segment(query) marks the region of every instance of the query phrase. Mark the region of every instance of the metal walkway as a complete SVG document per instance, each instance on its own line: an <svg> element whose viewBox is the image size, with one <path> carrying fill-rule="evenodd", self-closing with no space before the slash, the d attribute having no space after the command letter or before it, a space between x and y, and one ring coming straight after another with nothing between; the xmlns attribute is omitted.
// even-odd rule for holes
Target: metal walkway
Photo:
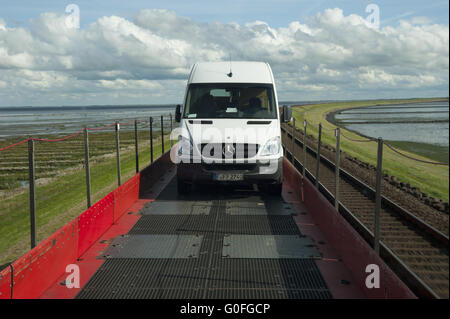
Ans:
<svg viewBox="0 0 450 319"><path fill-rule="evenodd" d="M154 202L147 203L139 212L142 216L127 234L114 238L102 254L105 261L78 294L76 298L166 298L194 299L199 298L261 298L326 299L332 296L315 262L321 255L314 242L307 236L302 235L293 217L298 213L291 205L284 202L282 198L265 195L250 188L234 189L222 187L206 187L194 190L190 196L184 198L177 195L176 182L173 178Z"/></svg>

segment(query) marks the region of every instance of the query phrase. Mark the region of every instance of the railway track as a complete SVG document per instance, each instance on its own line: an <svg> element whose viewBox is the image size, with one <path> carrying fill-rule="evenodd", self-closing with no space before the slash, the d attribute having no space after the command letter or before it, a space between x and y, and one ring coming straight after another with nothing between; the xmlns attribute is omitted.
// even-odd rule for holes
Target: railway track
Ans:
<svg viewBox="0 0 450 319"><path fill-rule="evenodd" d="M449 298L449 272L448 237L387 198L383 196L380 217L380 255L384 260L419 298ZM375 191L350 173L341 168L339 189L340 189L339 211L343 216L360 234L372 246L374 239L373 232L375 205ZM292 149L294 144L294 164L301 172L303 167L303 137L302 132L295 131L295 145L292 141L292 126L282 126L282 133L283 144L286 151L286 157L292 161ZM321 193L334 205L335 167L334 162L321 155L319 175L319 188ZM315 183L316 161L317 152L307 145L306 172L306 177Z"/></svg>

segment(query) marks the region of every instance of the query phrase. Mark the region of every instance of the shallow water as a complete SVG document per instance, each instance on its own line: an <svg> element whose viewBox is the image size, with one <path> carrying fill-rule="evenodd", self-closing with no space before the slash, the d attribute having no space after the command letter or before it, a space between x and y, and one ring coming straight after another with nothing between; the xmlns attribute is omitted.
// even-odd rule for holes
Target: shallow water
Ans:
<svg viewBox="0 0 450 319"><path fill-rule="evenodd" d="M168 116L169 113L174 113L175 105L167 105L163 106L125 106L121 107L113 106L109 107L105 106L73 107L26 107L0 108L0 138L6 138L20 136L33 136L47 134L65 134L77 132L85 126L92 128L105 126L116 121L127 122L134 119L148 121L150 117L154 117L155 127L159 124L161 115Z"/></svg>
<svg viewBox="0 0 450 319"><path fill-rule="evenodd" d="M154 129L159 130L161 114L167 116L166 120L169 121L168 116L169 112L173 114L177 105L150 105L148 106L81 106L59 107L9 107L11 108L0 107L0 139L12 137L21 137L43 135L66 135L70 133L74 133L86 126L91 128L100 127L110 124L117 120L122 122L126 122L135 119L146 121L141 125L148 126L149 117L154 117ZM280 102L280 105L297 105L313 103L306 101L300 102ZM122 128L125 129L133 129L133 125Z"/></svg>
<svg viewBox="0 0 450 319"><path fill-rule="evenodd" d="M386 140L416 142L449 147L449 102L434 102L432 103L419 103L399 105L391 105L375 106L345 110L335 114L334 119L344 127L364 135L376 138L380 137Z"/></svg>

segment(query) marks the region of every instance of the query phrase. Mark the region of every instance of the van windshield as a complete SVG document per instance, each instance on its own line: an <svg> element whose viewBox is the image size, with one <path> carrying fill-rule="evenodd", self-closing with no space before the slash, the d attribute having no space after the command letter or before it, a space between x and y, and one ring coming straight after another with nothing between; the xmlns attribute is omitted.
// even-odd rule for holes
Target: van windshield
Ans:
<svg viewBox="0 0 450 319"><path fill-rule="evenodd" d="M265 84L190 84L184 110L184 118L238 118L261 119L276 119L277 115L276 106L274 100L273 86Z"/></svg>

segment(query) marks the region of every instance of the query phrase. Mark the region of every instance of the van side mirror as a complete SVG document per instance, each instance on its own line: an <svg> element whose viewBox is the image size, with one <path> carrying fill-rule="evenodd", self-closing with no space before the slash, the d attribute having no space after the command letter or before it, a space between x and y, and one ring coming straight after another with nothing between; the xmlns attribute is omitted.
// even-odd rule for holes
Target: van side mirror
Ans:
<svg viewBox="0 0 450 319"><path fill-rule="evenodd" d="M283 105L282 110L283 108L282 121L282 122L286 123L291 121L292 115L292 110L291 106L285 105Z"/></svg>
<svg viewBox="0 0 450 319"><path fill-rule="evenodd" d="M180 122L181 118L181 105L178 104L176 107L175 116L175 120L176 122Z"/></svg>

